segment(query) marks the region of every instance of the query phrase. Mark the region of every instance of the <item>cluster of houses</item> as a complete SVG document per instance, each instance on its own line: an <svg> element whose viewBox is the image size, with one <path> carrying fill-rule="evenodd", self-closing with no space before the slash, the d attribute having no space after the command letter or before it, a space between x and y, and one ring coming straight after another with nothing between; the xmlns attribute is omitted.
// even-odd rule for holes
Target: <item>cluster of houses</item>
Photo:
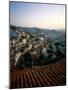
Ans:
<svg viewBox="0 0 68 90"><path fill-rule="evenodd" d="M33 34L29 33L23 31L18 30L14 31L18 34L17 35L15 38L10 38L10 60L11 66L15 66L24 67L27 65L22 64L26 62L28 67L28 65L32 66L30 65L35 65L37 61L37 59L38 61L41 54L44 58L44 59L50 55L54 58L56 57L55 52L56 52L56 48L54 43L48 43L45 37L41 35L43 33L31 33Z"/></svg>

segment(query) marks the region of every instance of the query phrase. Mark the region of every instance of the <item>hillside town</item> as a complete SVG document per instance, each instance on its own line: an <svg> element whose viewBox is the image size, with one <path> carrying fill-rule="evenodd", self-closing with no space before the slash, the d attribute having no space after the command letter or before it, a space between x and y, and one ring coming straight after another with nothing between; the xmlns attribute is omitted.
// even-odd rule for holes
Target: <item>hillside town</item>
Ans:
<svg viewBox="0 0 68 90"><path fill-rule="evenodd" d="M42 30L41 30L37 28L34 28L38 31L34 32L26 32L26 30L24 30L18 27L12 26L10 26L10 35L12 31L13 33L14 31L15 35L10 37L10 61L11 65L9 66L13 67L16 66L14 67L21 68L27 68L25 67L30 68L32 68L32 66L37 65L45 65L50 63L56 61L58 57L65 57L65 35L61 35L61 38L60 35L57 39L57 37L54 39L50 37L47 35L45 34L47 33L43 33Z"/></svg>

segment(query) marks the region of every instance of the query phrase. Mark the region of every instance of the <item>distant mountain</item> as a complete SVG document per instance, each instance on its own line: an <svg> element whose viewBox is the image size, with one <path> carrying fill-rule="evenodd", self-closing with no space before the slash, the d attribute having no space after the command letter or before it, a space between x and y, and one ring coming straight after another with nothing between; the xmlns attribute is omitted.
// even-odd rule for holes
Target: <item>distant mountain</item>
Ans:
<svg viewBox="0 0 68 90"><path fill-rule="evenodd" d="M19 27L16 29L23 31L24 32L35 33L39 32L41 30L39 28L33 27Z"/></svg>
<svg viewBox="0 0 68 90"><path fill-rule="evenodd" d="M42 29L34 27L16 27L16 28L14 27L16 26L12 26L12 28L13 30L15 28L16 29L14 30L11 31L10 34L12 36L16 36L17 34L16 35L15 31L16 30L19 30L23 32L34 33L39 33L39 32L46 36L53 38L59 37L61 34L65 34L65 31L63 30L53 30L55 29L51 30L47 29Z"/></svg>

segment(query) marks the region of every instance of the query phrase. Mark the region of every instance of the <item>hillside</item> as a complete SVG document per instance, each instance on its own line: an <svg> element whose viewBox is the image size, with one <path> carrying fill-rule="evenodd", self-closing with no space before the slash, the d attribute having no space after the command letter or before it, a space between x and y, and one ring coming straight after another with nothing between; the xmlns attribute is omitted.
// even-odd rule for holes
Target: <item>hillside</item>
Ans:
<svg viewBox="0 0 68 90"><path fill-rule="evenodd" d="M44 66L38 66L34 67L34 65L32 69L27 69L23 70L25 69L21 70L17 69L16 68L11 71L11 75L10 84L11 85L10 88L27 88L36 87L40 87L55 86L59 86L66 85L66 83L65 79L66 81L65 77L66 79L65 74L65 61L64 60L60 61L59 61L55 63Z"/></svg>

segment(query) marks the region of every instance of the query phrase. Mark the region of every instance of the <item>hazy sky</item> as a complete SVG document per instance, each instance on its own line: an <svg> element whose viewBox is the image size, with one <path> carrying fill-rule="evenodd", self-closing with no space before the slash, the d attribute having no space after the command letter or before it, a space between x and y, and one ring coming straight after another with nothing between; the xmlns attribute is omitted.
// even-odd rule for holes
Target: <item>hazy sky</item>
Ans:
<svg viewBox="0 0 68 90"><path fill-rule="evenodd" d="M29 27L37 27L41 28L56 29L65 29L65 5L56 5L52 4L54 5L50 4L44 4L30 3L24 3L14 2L10 2L10 24L18 26Z"/></svg>

